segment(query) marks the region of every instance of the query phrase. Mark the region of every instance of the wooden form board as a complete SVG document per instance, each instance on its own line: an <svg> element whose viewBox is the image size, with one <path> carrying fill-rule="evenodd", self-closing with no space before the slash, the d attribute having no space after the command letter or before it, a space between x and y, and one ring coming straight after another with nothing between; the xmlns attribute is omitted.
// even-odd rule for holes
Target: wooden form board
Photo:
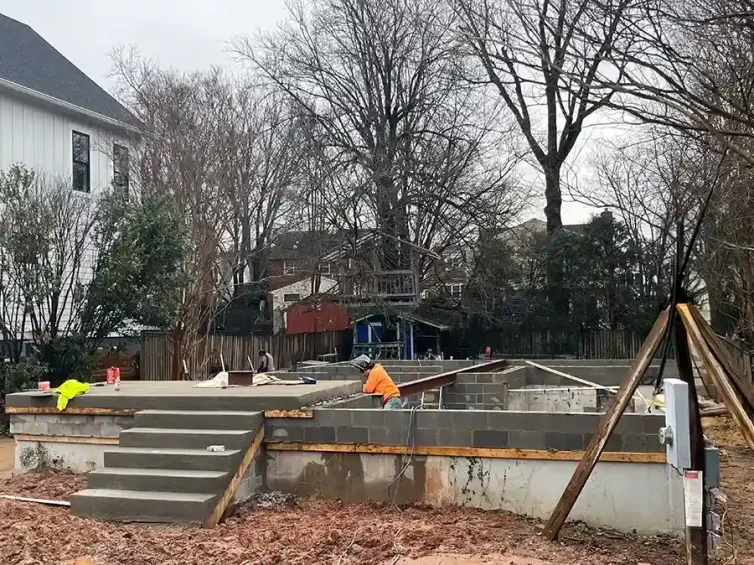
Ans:
<svg viewBox="0 0 754 565"><path fill-rule="evenodd" d="M118 445L119 441L118 437L86 436L66 436L44 435L20 434L14 436L17 441L22 441L48 443L72 443L81 444L104 445Z"/></svg>
<svg viewBox="0 0 754 565"><path fill-rule="evenodd" d="M516 459L566 461L580 461L583 457L585 452L577 451L532 450L512 448L478 448L434 446L417 446L413 448L413 455L428 456L465 457L500 459ZM323 443L267 442L264 447L268 451L294 451L340 453L385 454L404 455L406 451L406 446L394 446L365 444ZM605 462L638 463L666 463L666 453L610 452L605 452L599 460Z"/></svg>
<svg viewBox="0 0 754 565"><path fill-rule="evenodd" d="M217 525L223 516L234 496L242 480L254 458L260 450L264 437L264 424L263 422L246 452L229 484L210 515L203 524L205 528L211 528Z"/></svg>

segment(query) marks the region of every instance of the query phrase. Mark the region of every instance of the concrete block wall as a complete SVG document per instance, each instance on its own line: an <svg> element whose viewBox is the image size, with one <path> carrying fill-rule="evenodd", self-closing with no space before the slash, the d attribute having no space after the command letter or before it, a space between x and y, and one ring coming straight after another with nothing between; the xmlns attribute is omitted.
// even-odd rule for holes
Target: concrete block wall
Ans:
<svg viewBox="0 0 754 565"><path fill-rule="evenodd" d="M93 416L62 414L22 415L12 414L11 419L11 433L16 436L15 469L19 472L42 470L69 471L77 473L85 473L104 466L104 452L113 446L93 440L87 442L87 438L118 438L122 430L134 427L134 416ZM71 437L77 438L77 442L64 442L60 440ZM43 436L29 439L23 436Z"/></svg>
<svg viewBox="0 0 754 565"><path fill-rule="evenodd" d="M579 364L567 365L549 365L544 361L538 363L603 386L619 386L625 378L629 368L628 364L622 365L583 365ZM526 385L571 386L575 386L575 381L525 364L526 374ZM659 370L659 366L650 366L642 383L647 384L653 384ZM664 378L677 378L677 368L672 362L667 364L664 373Z"/></svg>
<svg viewBox="0 0 754 565"><path fill-rule="evenodd" d="M121 430L133 427L134 423L134 416L97 416L58 414L20 415L12 414L10 432L14 435L20 434L35 435L92 437L110 437L117 438Z"/></svg>
<svg viewBox="0 0 754 565"><path fill-rule="evenodd" d="M409 430L413 428L414 446L426 446L539 449L581 451L586 448L601 418L600 414L561 414L557 413L449 410L388 411L380 409L324 409L315 409L313 419L269 419L265 421L267 442L333 443L388 445L406 445L409 440ZM622 417L616 430L608 442L606 450L617 452L665 452L657 439L657 432L664 424L664 415L627 414Z"/></svg>
<svg viewBox="0 0 754 565"><path fill-rule="evenodd" d="M531 387L507 390L507 409L515 411L561 412L604 412L611 402L613 395L606 390L587 387L545 387L535 385ZM635 412L635 400L632 398L626 410L630 412Z"/></svg>
<svg viewBox="0 0 754 565"><path fill-rule="evenodd" d="M465 373L458 376L455 384L446 387L443 393L443 407L450 410L507 410L507 391L511 388L517 388L526 384L526 369L522 367L512 367L500 372L476 373Z"/></svg>

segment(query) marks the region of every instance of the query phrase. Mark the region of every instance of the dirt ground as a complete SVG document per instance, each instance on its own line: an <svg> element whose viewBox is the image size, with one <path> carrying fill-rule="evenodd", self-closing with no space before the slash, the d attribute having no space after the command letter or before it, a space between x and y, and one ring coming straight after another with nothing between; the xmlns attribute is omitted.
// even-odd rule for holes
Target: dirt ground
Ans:
<svg viewBox="0 0 754 565"><path fill-rule="evenodd" d="M587 528L582 524L568 524L562 532L559 544L550 544L538 536L542 524L504 512L485 512L462 508L433 509L415 506L399 511L383 505L348 505L337 502L311 499L289 502L269 508L247 507L213 531L190 527L113 524L76 518L66 509L0 499L0 562L4 565L42 565L55 564L76 565L247 565L318 564L341 565L602 565L633 564L667 565L684 563L682 542L664 537L643 537ZM719 563L754 565L754 456L740 444L739 437L724 417L707 422L707 434L723 444L723 488L729 497L726 521L726 551ZM85 485L83 477L70 475L24 475L0 480L0 492L62 500Z"/></svg>
<svg viewBox="0 0 754 565"><path fill-rule="evenodd" d="M14 468L14 463L15 443L13 439L0 436L0 479L10 477Z"/></svg>

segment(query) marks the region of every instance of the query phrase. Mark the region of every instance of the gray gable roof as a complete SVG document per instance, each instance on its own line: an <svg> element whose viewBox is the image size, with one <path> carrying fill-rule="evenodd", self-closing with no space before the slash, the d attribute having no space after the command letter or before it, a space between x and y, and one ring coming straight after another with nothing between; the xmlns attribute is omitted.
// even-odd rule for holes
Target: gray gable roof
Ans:
<svg viewBox="0 0 754 565"><path fill-rule="evenodd" d="M133 121L133 116L116 100L99 86L31 28L27 25L0 14L0 78L18 85L55 98L120 122L128 123Z"/></svg>

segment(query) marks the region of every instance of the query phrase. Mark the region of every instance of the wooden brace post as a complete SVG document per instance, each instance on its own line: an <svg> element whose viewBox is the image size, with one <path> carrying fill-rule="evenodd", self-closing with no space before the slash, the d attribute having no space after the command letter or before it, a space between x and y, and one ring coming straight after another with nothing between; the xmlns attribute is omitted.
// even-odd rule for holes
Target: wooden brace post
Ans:
<svg viewBox="0 0 754 565"><path fill-rule="evenodd" d="M584 454L544 529L544 536L550 541L555 540L562 526L570 513L614 430L645 374L657 349L663 340L669 321L669 308L661 312L619 389L610 408L603 416Z"/></svg>

